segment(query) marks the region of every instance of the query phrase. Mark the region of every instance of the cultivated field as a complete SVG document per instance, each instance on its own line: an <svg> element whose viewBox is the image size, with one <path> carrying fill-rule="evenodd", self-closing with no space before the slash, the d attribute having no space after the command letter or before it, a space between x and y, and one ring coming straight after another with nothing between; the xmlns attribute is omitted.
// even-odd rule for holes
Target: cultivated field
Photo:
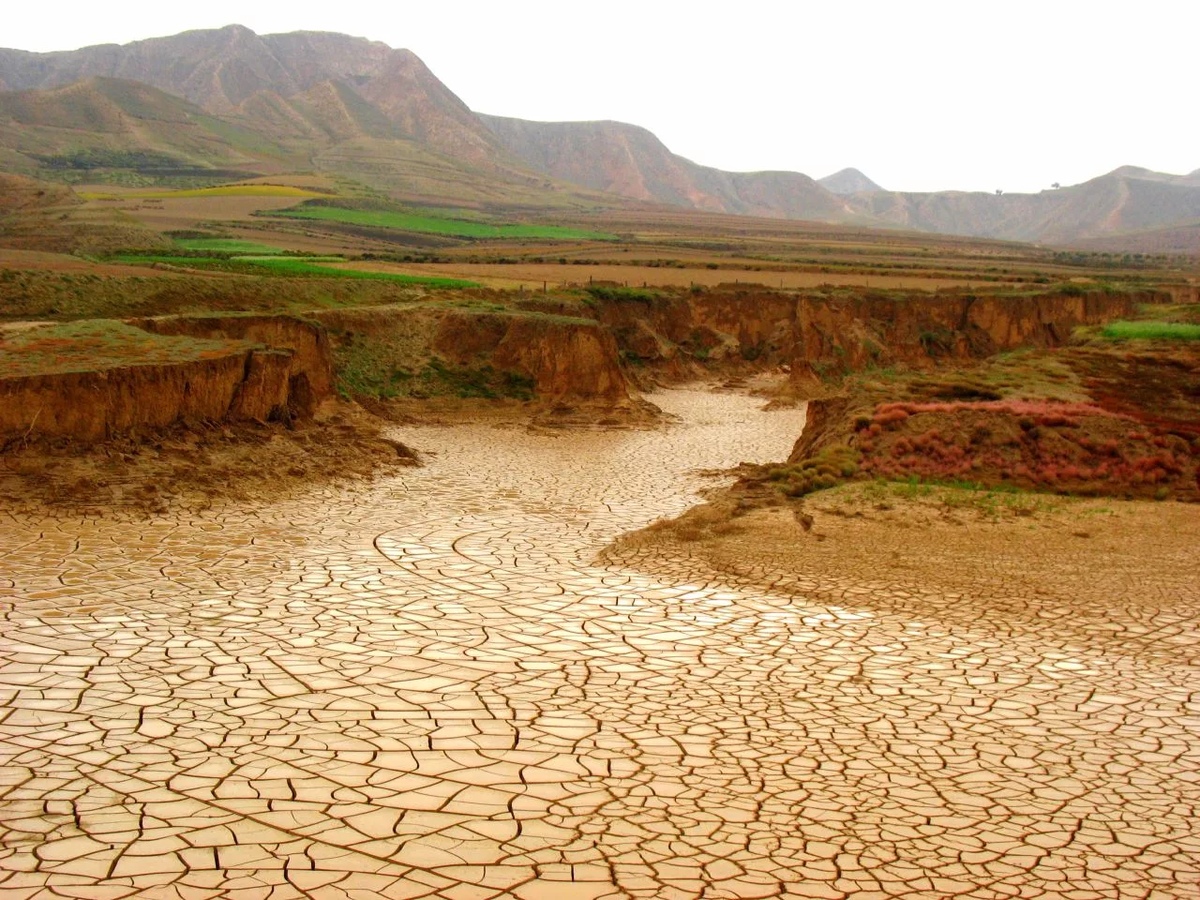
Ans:
<svg viewBox="0 0 1200 900"><path fill-rule="evenodd" d="M1030 287L1070 280L1129 283L1147 279L1187 286L1200 269L1194 257L1060 251L1007 242L649 208L588 213L456 205L394 200L353 182L297 174L177 191L125 189L111 185L80 185L81 213L116 214L146 229L173 237L178 250L265 254L285 251L345 258L338 268L419 277L466 281L502 289L536 289L602 282L632 287L705 286L741 282L794 291L826 285L927 291L949 288Z"/></svg>

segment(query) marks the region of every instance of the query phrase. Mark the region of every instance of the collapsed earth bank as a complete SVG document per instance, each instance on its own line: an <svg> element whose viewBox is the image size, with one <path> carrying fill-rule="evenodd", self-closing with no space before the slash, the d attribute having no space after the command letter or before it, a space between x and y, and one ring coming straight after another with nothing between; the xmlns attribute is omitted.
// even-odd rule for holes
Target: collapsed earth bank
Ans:
<svg viewBox="0 0 1200 900"><path fill-rule="evenodd" d="M708 291L642 291L598 286L581 295L512 298L487 292L456 300L328 309L297 315L223 313L139 318L126 321L155 353L108 357L102 340L92 354L71 356L71 338L32 328L0 335L0 439L43 437L95 442L129 430L199 422L294 420L311 417L320 403L336 393L363 400L463 398L515 400L552 419L612 423L648 420L654 413L639 399L636 386L707 376L770 370L789 371L795 384L807 390L820 379L895 363L927 368L942 360L978 358L1019 346L1054 347L1066 341L1075 327L1102 323L1131 314L1139 304L1170 301L1169 295L1148 291L1058 291L1017 295L919 294L842 290L787 292L732 286Z"/></svg>
<svg viewBox="0 0 1200 900"><path fill-rule="evenodd" d="M634 369L665 378L694 377L715 362L734 369L757 369L774 366L787 366L798 385L872 368L898 365L928 367L943 361L979 359L1020 347L1057 347L1067 342L1076 327L1102 324L1133 315L1141 304L1170 303L1170 293L1156 290L1086 290L1070 285L1044 292L987 294L947 291L937 293L835 289L799 292L780 292L732 286L710 291L663 293L598 289L597 317L614 331L624 360Z"/></svg>

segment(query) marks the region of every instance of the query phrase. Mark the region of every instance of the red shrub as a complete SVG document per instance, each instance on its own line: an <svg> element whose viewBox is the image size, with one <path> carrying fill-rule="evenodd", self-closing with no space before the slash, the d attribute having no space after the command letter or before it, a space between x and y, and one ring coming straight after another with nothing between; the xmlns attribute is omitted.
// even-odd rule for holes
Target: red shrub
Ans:
<svg viewBox="0 0 1200 900"><path fill-rule="evenodd" d="M878 413L874 416L874 424L882 426L886 426L903 421L909 418L909 413L901 409L896 409Z"/></svg>
<svg viewBox="0 0 1200 900"><path fill-rule="evenodd" d="M1073 428L1079 426L1079 421L1060 414L1049 414L1038 417L1036 422L1039 426L1048 427L1069 427Z"/></svg>

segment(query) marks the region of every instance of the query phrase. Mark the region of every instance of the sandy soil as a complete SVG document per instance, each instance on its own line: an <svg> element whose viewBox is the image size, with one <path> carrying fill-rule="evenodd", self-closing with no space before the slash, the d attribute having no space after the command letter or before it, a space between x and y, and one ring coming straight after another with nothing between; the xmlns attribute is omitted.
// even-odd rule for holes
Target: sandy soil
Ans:
<svg viewBox="0 0 1200 900"><path fill-rule="evenodd" d="M0 269L32 269L71 273L84 273L100 275L128 275L146 277L170 274L167 272L142 266L96 263L68 254L16 249L0 248Z"/></svg>
<svg viewBox="0 0 1200 900"><path fill-rule="evenodd" d="M252 213L259 210L274 210L294 206L304 198L294 197L246 196L219 196L154 199L122 196L120 200L92 200L85 203L84 209L116 209L133 215L141 223L151 228L162 231L207 227L226 221L253 221Z"/></svg>
<svg viewBox="0 0 1200 900"><path fill-rule="evenodd" d="M1170 654L1171 636L1193 635L1200 622L1200 593L1192 568L1196 534L1200 532L1200 505L1174 502L1089 500L1034 493L997 493L857 482L807 496L801 501L739 511L725 499L624 538L609 554L612 559L662 572L703 569L739 585L864 606L880 613L915 617L940 627L1013 626L1051 628L1087 640L1093 635L1148 648L1161 639Z"/></svg>

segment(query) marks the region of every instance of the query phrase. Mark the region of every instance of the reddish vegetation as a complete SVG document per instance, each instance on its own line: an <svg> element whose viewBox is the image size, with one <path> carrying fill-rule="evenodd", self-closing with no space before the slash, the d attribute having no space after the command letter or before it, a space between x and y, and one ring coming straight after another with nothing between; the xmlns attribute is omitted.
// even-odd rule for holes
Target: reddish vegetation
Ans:
<svg viewBox="0 0 1200 900"><path fill-rule="evenodd" d="M852 444L861 452L860 472L875 477L995 483L1087 494L1169 495L1197 499L1197 466L1200 461L1200 443L1155 427L1140 425L1129 416L1108 411L1092 404L1010 400L988 402L893 403L877 405L872 416L856 418Z"/></svg>

